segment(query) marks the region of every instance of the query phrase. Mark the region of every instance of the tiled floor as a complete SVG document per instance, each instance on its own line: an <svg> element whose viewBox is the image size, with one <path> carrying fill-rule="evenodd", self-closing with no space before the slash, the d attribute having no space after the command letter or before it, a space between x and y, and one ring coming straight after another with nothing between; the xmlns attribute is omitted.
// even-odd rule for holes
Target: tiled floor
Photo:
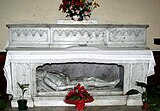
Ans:
<svg viewBox="0 0 160 111"><path fill-rule="evenodd" d="M96 106L92 107L94 106L90 106L86 107L83 111L145 111L139 106ZM28 108L27 111L78 111L74 108L76 107L37 107L33 108ZM11 108L9 107L4 110L5 111L20 111L16 108Z"/></svg>

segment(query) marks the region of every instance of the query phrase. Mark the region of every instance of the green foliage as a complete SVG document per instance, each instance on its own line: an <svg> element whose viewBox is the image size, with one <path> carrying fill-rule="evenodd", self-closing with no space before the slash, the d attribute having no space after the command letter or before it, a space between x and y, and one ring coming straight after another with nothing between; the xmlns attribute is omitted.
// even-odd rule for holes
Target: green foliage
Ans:
<svg viewBox="0 0 160 111"><path fill-rule="evenodd" d="M160 111L160 85L158 86L154 84L155 85L149 85L145 83L141 82L137 82L136 80L136 85L142 88L142 90L143 88L142 92L137 91L139 90L133 89L129 90L126 94L127 95L131 95L140 93L142 96L142 101L146 101L149 105L149 108L153 111ZM146 89L144 91L143 87L144 88Z"/></svg>
<svg viewBox="0 0 160 111"><path fill-rule="evenodd" d="M139 92L139 91L135 89L132 89L128 91L125 95L132 95L140 93Z"/></svg>
<svg viewBox="0 0 160 111"><path fill-rule="evenodd" d="M146 90L143 90L144 87L146 89L147 88L147 84L145 83L136 81L136 85L142 88L143 92L137 91L139 90L133 89L129 90L125 95L132 95L140 93L142 96L142 101L147 101L147 94Z"/></svg>
<svg viewBox="0 0 160 111"><path fill-rule="evenodd" d="M0 110L2 110L6 108L7 100L7 98L5 96L4 97L0 91Z"/></svg>
<svg viewBox="0 0 160 111"><path fill-rule="evenodd" d="M6 107L7 101L5 99L1 99L3 100L0 100L0 110L7 108Z"/></svg>
<svg viewBox="0 0 160 111"><path fill-rule="evenodd" d="M18 85L22 91L22 98L24 98L24 94L27 90L27 89L29 86L29 84L20 84L18 81L17 83Z"/></svg>
<svg viewBox="0 0 160 111"><path fill-rule="evenodd" d="M148 93L147 97L148 95L148 102L151 110L152 109L154 111L160 111L160 84L159 86L155 85L152 85L148 91L147 89L147 95Z"/></svg>
<svg viewBox="0 0 160 111"><path fill-rule="evenodd" d="M142 87L147 88L147 84L142 82L137 82L136 80L136 85Z"/></svg>

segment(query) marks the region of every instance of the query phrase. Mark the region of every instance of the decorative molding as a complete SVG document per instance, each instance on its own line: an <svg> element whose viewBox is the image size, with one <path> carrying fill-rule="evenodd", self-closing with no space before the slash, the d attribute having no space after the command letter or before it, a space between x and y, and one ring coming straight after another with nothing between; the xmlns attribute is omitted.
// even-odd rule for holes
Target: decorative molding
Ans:
<svg viewBox="0 0 160 111"><path fill-rule="evenodd" d="M114 29L109 29L109 42L119 42L117 41L122 42L144 42L145 33L144 29L122 29L124 28L120 29L118 29L112 28Z"/></svg>
<svg viewBox="0 0 160 111"><path fill-rule="evenodd" d="M146 30L148 26L149 25L124 25L104 24L54 24L10 24L12 25L7 25L9 29L10 33L10 39L9 44L6 49L22 48L26 48L28 47L33 48L37 48L41 47L42 48L46 48L50 49L51 48L75 46L83 45L88 46L94 46L113 47L127 47L142 48L146 48Z"/></svg>
<svg viewBox="0 0 160 111"><path fill-rule="evenodd" d="M13 35L16 34L15 36L19 36L17 37L24 36L26 37L30 35L33 37L35 37L35 35L41 37L45 34L47 35L48 33L48 31L43 29L44 30L40 29L12 29L11 31ZM39 35L36 35L37 34Z"/></svg>
<svg viewBox="0 0 160 111"><path fill-rule="evenodd" d="M58 28L60 29L57 28L52 30L53 32L52 33L53 35L58 34L58 36L66 35L64 36L68 37L72 35L75 36L79 35L78 34L83 37L84 35L85 37L85 33L89 38L90 36L90 39L94 36L98 38L100 34L101 36L103 34L103 36L105 36L107 35L104 35L104 32L107 30L105 29L98 28L100 29L96 28L98 29L86 29L82 28L76 29L72 28L74 29L64 29Z"/></svg>
<svg viewBox="0 0 160 111"><path fill-rule="evenodd" d="M37 42L48 42L49 40L48 41L50 34L48 28L14 28L10 30L11 40L10 42L14 43L14 42L18 44L20 44L22 41L22 43L26 43L29 44L28 42L34 43Z"/></svg>

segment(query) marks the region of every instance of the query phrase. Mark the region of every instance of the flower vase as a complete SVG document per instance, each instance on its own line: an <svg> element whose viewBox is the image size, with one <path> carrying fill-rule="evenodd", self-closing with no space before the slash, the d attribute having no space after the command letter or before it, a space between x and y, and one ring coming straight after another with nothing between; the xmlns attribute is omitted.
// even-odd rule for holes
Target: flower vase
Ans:
<svg viewBox="0 0 160 111"><path fill-rule="evenodd" d="M73 15L71 19L75 21L83 21L83 16L79 15L74 15L74 17Z"/></svg>
<svg viewBox="0 0 160 111"><path fill-rule="evenodd" d="M148 110L149 108L148 103L145 101L143 101L143 104L142 109Z"/></svg>
<svg viewBox="0 0 160 111"><path fill-rule="evenodd" d="M21 110L27 110L28 109L27 102L29 100L24 99L20 99L17 101L18 105L18 109Z"/></svg>

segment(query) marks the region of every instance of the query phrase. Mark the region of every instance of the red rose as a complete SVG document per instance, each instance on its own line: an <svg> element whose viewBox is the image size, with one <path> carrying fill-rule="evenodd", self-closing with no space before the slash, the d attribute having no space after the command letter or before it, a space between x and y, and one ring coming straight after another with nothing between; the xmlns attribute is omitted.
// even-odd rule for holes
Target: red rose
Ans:
<svg viewBox="0 0 160 111"><path fill-rule="evenodd" d="M73 88L75 89L79 89L81 85L78 83L79 84L75 87Z"/></svg>
<svg viewBox="0 0 160 111"><path fill-rule="evenodd" d="M76 104L76 108L78 111L82 111L84 108L85 104L83 100L79 100Z"/></svg>
<svg viewBox="0 0 160 111"><path fill-rule="evenodd" d="M76 93L76 90L72 90L68 93L67 97L70 97Z"/></svg>
<svg viewBox="0 0 160 111"><path fill-rule="evenodd" d="M91 12L90 8L89 10L88 8L88 12Z"/></svg>

